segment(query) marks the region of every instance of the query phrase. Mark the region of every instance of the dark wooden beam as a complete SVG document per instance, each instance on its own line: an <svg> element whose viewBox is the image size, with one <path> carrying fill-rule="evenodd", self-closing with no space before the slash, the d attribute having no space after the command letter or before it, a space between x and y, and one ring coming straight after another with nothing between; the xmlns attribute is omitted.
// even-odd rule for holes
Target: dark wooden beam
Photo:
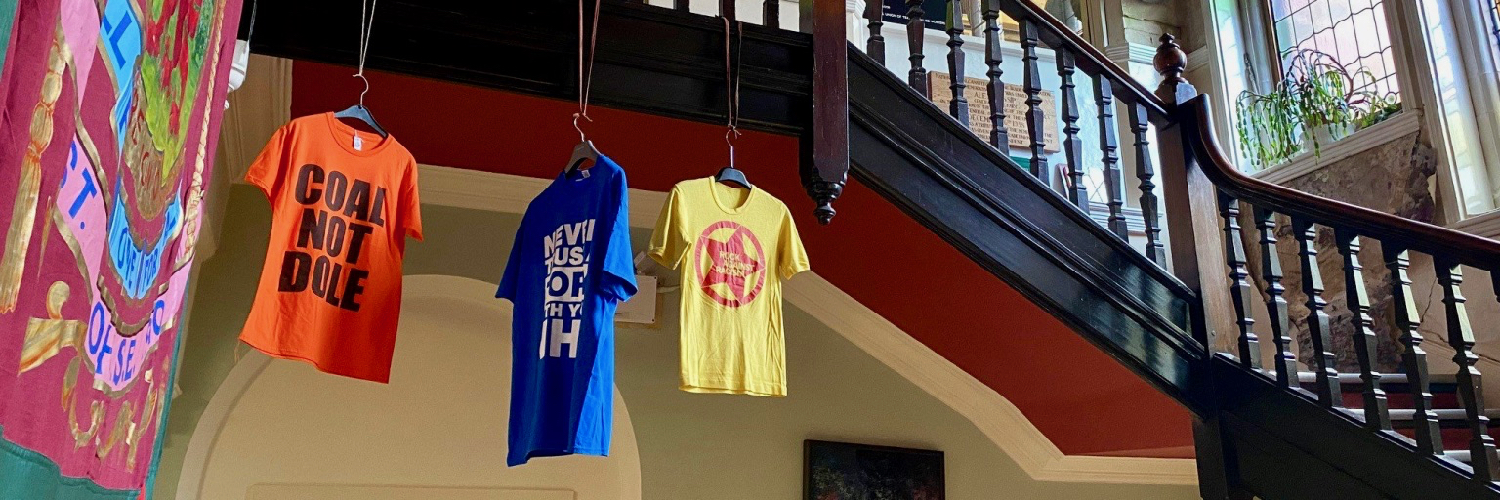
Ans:
<svg viewBox="0 0 1500 500"><path fill-rule="evenodd" d="M381 0L371 36L367 68L571 101L576 98L577 3L563 0L524 2ZM723 21L716 18L644 4L606 1L602 8L591 98L593 104L721 125L726 112L723 79ZM742 42L741 128L798 136L812 121L812 39L807 34L746 24ZM353 65L356 60L359 4L353 0L308 2L293 0L257 0L251 51L260 54L326 63Z"/></svg>

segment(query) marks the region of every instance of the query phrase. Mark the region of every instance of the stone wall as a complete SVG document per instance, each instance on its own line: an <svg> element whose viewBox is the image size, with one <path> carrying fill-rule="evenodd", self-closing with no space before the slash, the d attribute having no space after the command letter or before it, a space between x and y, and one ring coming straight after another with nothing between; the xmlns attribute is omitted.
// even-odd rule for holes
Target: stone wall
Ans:
<svg viewBox="0 0 1500 500"><path fill-rule="evenodd" d="M1421 141L1417 132L1377 146L1284 183L1288 187L1418 221L1433 222L1437 206L1429 189L1429 179L1435 174L1435 162L1431 148ZM1330 348L1336 355L1338 369L1342 372L1359 372L1354 345L1355 327L1348 304L1342 257L1337 250L1332 229L1319 227L1316 240L1318 268L1324 284L1323 299L1328 302L1325 310L1330 317ZM1379 242L1364 239L1359 260L1363 269L1377 344L1377 368L1382 371L1394 371L1402 351L1397 341L1401 333L1394 326L1392 296ZM1303 275L1291 222L1286 216L1278 216L1277 247L1285 275L1283 282L1298 357L1305 365L1312 361L1312 345L1307 324L1309 310L1302 286ZM1262 299L1266 298L1260 263L1261 255L1249 207L1242 207L1241 225L1244 229L1251 274ZM1262 352L1273 350L1268 328L1260 328Z"/></svg>
<svg viewBox="0 0 1500 500"><path fill-rule="evenodd" d="M1158 39L1164 32L1183 38L1183 27L1190 25L1183 16L1187 11L1186 4L1199 0L1122 0L1126 38L1130 43L1141 44L1154 47L1159 44Z"/></svg>

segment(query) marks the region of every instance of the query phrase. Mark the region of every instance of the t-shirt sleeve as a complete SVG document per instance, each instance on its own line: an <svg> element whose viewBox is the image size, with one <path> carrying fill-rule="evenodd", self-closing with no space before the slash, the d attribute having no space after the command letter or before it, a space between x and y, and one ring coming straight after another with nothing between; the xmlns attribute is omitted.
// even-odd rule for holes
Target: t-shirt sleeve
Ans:
<svg viewBox="0 0 1500 500"><path fill-rule="evenodd" d="M788 279L796 274L810 269L809 259L802 243L791 214L784 211L780 231L778 237L778 260L782 280Z"/></svg>
<svg viewBox="0 0 1500 500"><path fill-rule="evenodd" d="M292 125L288 124L275 131L246 173L245 180L261 189L266 195L268 199L275 200L281 189L285 172L287 171L286 164L291 160L285 156L291 151L291 146L288 142L291 135L286 129Z"/></svg>
<svg viewBox="0 0 1500 500"><path fill-rule="evenodd" d="M406 234L419 241L423 241L423 235L417 173L417 166L413 160L408 165L403 176L401 187L401 192L398 217L401 225Z"/></svg>
<svg viewBox="0 0 1500 500"><path fill-rule="evenodd" d="M679 187L674 187L669 194L654 228L648 250L648 254L657 262L671 269L677 268L688 248L688 242L683 233L684 226Z"/></svg>
<svg viewBox="0 0 1500 500"><path fill-rule="evenodd" d="M612 182L611 190L618 203L613 204L614 210L608 221L599 221L595 223L610 223L608 239L603 246L604 250L602 265L603 274L599 283L601 293L622 302L628 300L636 294L637 287L630 235L627 182L624 173L620 172Z"/></svg>
<svg viewBox="0 0 1500 500"><path fill-rule="evenodd" d="M507 261L495 297L509 300L515 302L517 295L517 284L519 268L523 264L521 260L523 241L527 225L524 216L513 240L511 251Z"/></svg>

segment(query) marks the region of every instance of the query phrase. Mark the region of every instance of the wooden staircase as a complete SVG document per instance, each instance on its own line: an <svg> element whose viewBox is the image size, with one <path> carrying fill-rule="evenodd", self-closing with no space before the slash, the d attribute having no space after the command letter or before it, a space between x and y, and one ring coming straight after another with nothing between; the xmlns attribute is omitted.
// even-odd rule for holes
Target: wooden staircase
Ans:
<svg viewBox="0 0 1500 500"><path fill-rule="evenodd" d="M905 26L912 69L898 76L884 67L887 28L878 8L865 13L872 35L864 44L850 45L843 0L804 0L803 32L751 24L743 29L741 127L801 137L803 180L822 220L836 222L837 200L850 173L1193 413L1203 498L1329 499L1334 498L1500 498L1500 462L1494 443L1496 413L1483 404L1458 266L1500 271L1500 243L1422 224L1257 181L1240 174L1220 149L1209 104L1183 77L1187 57L1167 36L1155 59L1163 83L1150 92L1075 34L1026 0L982 0L981 46L973 49L993 90L1003 78L1026 94L1025 128L1008 130L994 114L988 138L970 132L961 83L944 90L927 88L920 41L926 33L921 1L909 1L913 21ZM368 67L561 99L574 99L577 3L559 0L515 2L387 0L375 32L385 50L370 54ZM717 122L724 116L723 20L675 8L606 0L599 29L619 35L598 47L593 98L596 104L698 121ZM259 21L252 47L256 53L326 62L354 61L355 24L328 22L346 17L344 6L282 0L263 0L247 23ZM1444 336L1461 368L1455 373L1429 373L1409 272L1412 252L1430 255L1436 263L1448 328ZM1341 373L1334 367L1323 281L1316 263L1319 252L1337 254L1349 289L1359 373ZM1404 353L1397 373L1380 373L1374 366L1367 286L1392 290ZM1044 146L1043 71L1058 75L1059 124L1066 167L1056 179ZM948 19L948 74L964 74L965 46L959 0L948 1L948 12L927 19ZM1285 294L1290 287L1309 297L1311 346L1294 345ZM1002 13L1019 24L1021 73L1003 73L999 19ZM1361 251L1378 252L1392 280L1367 281L1358 264ZM1079 135L1087 122L1096 122L1101 161L1089 162ZM1104 208L1090 204L1082 179L1103 172ZM1283 256L1276 250L1276 228L1290 224L1298 252ZM1142 232L1130 233L1126 223L1126 197L1138 200ZM1025 168L1012 158L1011 135L1025 136ZM1041 68L1038 53L1044 47L1056 54L1057 67ZM1283 265L1302 268L1300 283L1283 282ZM1318 246L1318 230L1335 234L1333 249ZM941 110L928 99L945 91L953 104ZM767 0L764 19L777 20L776 0ZM1258 267L1246 261L1250 248L1260 248ZM1121 168L1127 164L1137 175L1128 183ZM722 12L734 13L734 1L724 0ZM1082 116L1090 102L1101 116ZM1272 319L1257 325L1256 309ZM1262 367L1263 349L1274 362Z"/></svg>

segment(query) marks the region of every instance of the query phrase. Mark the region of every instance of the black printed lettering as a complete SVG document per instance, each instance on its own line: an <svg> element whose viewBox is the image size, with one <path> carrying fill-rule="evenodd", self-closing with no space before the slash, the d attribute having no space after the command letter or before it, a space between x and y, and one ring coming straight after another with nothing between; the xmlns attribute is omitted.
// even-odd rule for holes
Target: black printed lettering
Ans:
<svg viewBox="0 0 1500 500"><path fill-rule="evenodd" d="M346 256L346 262L352 265L358 264L364 238L372 233L374 228L370 225L357 223L349 223L349 229L351 233L348 252Z"/></svg>
<svg viewBox="0 0 1500 500"><path fill-rule="evenodd" d="M351 269L348 274L347 281L344 287L344 295L340 306L344 309L357 312L360 308L360 304L356 302L356 297L360 295L364 290L364 281L369 275L367 270Z"/></svg>
<svg viewBox="0 0 1500 500"><path fill-rule="evenodd" d="M345 217L350 217L360 221L369 221L370 186L368 182L361 180L354 180L351 186L347 197L347 201L343 213Z"/></svg>
<svg viewBox="0 0 1500 500"><path fill-rule="evenodd" d="M297 176L297 187L294 193L295 199L300 203L305 205L316 203L322 194L322 190L317 188L323 183L324 177L324 171L320 166L313 164L304 164L299 170Z"/></svg>
<svg viewBox="0 0 1500 500"><path fill-rule="evenodd" d="M341 255L343 251L346 228L346 224L343 218L336 215L329 217L326 233L326 239L325 248L329 257L337 257Z"/></svg>
<svg viewBox="0 0 1500 500"><path fill-rule="evenodd" d="M278 290L282 292L299 292L305 290L308 285L308 277L312 261L311 254L295 251L287 251L284 256L279 281Z"/></svg>
<svg viewBox="0 0 1500 500"><path fill-rule="evenodd" d="M314 249L323 249L325 236L327 232L327 212L313 208L304 208L301 222L299 226L296 245L301 248L307 248L310 243Z"/></svg>

